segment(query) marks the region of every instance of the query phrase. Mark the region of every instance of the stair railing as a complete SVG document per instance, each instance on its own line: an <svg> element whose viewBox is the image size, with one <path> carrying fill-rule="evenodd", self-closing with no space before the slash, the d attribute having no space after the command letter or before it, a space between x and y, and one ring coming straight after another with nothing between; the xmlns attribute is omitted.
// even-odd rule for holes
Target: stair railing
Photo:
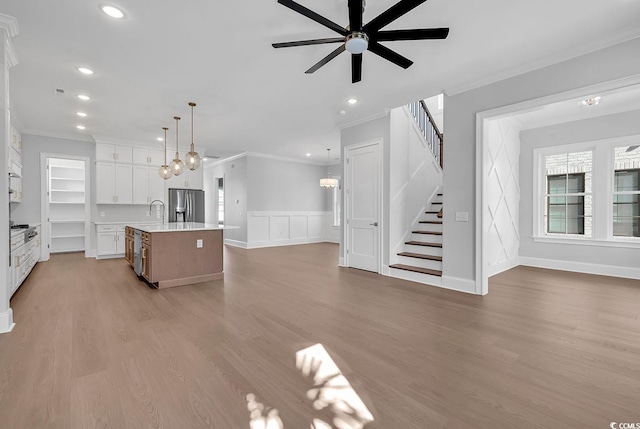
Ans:
<svg viewBox="0 0 640 429"><path fill-rule="evenodd" d="M439 130L423 99L408 104L408 108L414 118L430 149L442 169L443 167L443 135Z"/></svg>

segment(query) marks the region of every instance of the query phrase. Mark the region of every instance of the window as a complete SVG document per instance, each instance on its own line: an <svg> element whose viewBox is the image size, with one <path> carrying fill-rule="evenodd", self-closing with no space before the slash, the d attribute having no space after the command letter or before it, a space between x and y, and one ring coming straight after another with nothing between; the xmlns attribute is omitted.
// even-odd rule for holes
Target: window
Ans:
<svg viewBox="0 0 640 429"><path fill-rule="evenodd" d="M579 235L588 237L592 235L591 187L592 177L592 163L593 153L591 151L577 152L545 156L546 184L545 222L547 234Z"/></svg>
<svg viewBox="0 0 640 429"><path fill-rule="evenodd" d="M614 176L613 199L613 237L640 237L640 146L630 146L616 147L614 151Z"/></svg>

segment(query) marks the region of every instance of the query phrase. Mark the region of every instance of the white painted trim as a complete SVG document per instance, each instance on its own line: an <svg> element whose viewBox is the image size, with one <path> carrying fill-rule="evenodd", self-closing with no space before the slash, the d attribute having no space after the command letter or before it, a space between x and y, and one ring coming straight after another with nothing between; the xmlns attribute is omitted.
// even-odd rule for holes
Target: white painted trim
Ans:
<svg viewBox="0 0 640 429"><path fill-rule="evenodd" d="M243 241L234 240L225 238L224 240L224 244L227 245L234 246L232 247L237 247L245 249L247 249L247 243Z"/></svg>
<svg viewBox="0 0 640 429"><path fill-rule="evenodd" d="M607 265L567 261L555 260L539 258L524 257L520 257L520 265L541 268L574 272L615 277L635 279L640 279L640 268Z"/></svg>
<svg viewBox="0 0 640 429"><path fill-rule="evenodd" d="M19 61L18 58L17 54L13 45L11 41L11 39L7 39L6 42L5 47L6 53L7 63L9 67L13 67L17 65Z"/></svg>
<svg viewBox="0 0 640 429"><path fill-rule="evenodd" d="M509 260L505 261L492 266L487 267L487 276L490 277L511 269L516 267L520 265L520 258L521 257L517 256Z"/></svg>
<svg viewBox="0 0 640 429"><path fill-rule="evenodd" d="M618 240L597 240L588 238L570 237L533 236L532 238L534 242L549 243L555 244L570 245L595 246L600 247L623 248L640 248L640 239Z"/></svg>
<svg viewBox="0 0 640 429"><path fill-rule="evenodd" d="M410 127L413 131L419 138L425 150L430 154L432 163L435 168L442 174L442 168L436 160L435 155L429 147L428 143L425 138L416 121L406 105L401 107L409 119Z"/></svg>
<svg viewBox="0 0 640 429"><path fill-rule="evenodd" d="M346 267L345 260L345 258L343 257L339 257L338 261L338 265L341 267Z"/></svg>
<svg viewBox="0 0 640 429"><path fill-rule="evenodd" d="M123 139L119 139L106 136L96 135L92 135L92 137L96 143L103 144L111 144L127 146L137 148L160 150L164 151L164 143L159 142L154 144L147 143L147 144L142 143Z"/></svg>
<svg viewBox="0 0 640 429"><path fill-rule="evenodd" d="M351 121L343 123L337 125L340 130L363 124L373 120L381 118L389 115L391 110L392 109L386 108L384 110L370 115L368 116Z"/></svg>
<svg viewBox="0 0 640 429"><path fill-rule="evenodd" d="M529 61L513 68L494 73L489 77L483 78L446 89L447 96L452 96L466 92L516 76L524 74L556 64L562 63L579 57L594 52L631 40L640 36L640 26L636 25L626 28L609 37L605 37L601 39L596 43L587 46L581 45L570 52L566 52L553 55L534 61Z"/></svg>
<svg viewBox="0 0 640 429"><path fill-rule="evenodd" d="M7 311L3 312L0 312L0 334L8 333L12 331L16 324L13 321L13 313L12 308L9 307Z"/></svg>
<svg viewBox="0 0 640 429"><path fill-rule="evenodd" d="M21 132L24 134L54 138L61 139L84 142L89 143L95 143L94 139L90 136L79 134L53 133L46 131L35 129L26 128Z"/></svg>
<svg viewBox="0 0 640 429"><path fill-rule="evenodd" d="M95 250L86 250L85 253L85 258L96 258L97 260L97 251Z"/></svg>
<svg viewBox="0 0 640 429"><path fill-rule="evenodd" d="M332 226L332 213L328 211L247 211L247 237L246 248L253 248L272 247L289 245L327 242L331 241L329 230ZM287 218L287 230L276 238L272 238L271 233L271 228L275 218ZM309 227L311 218L317 218L320 217L322 224L318 235L311 235ZM295 226L291 219L301 217L306 219L306 231L300 231L294 230ZM253 220L259 218L266 219L266 230L259 228L260 224L253 223ZM267 239L258 239L263 237Z"/></svg>
<svg viewBox="0 0 640 429"><path fill-rule="evenodd" d="M310 165L329 166L339 165L340 162L329 163L325 162L315 162L310 160L300 159L293 158L275 155L266 154L255 152L245 152L225 158L220 158L211 163L207 162L205 168L211 168L215 166L229 162L234 160L249 156L258 158L274 160L278 161L291 162Z"/></svg>
<svg viewBox="0 0 640 429"><path fill-rule="evenodd" d="M239 154L231 156L227 158L222 158L218 159L211 163L206 162L208 166L212 167L232 161L248 156L246 152L244 152Z"/></svg>
<svg viewBox="0 0 640 429"><path fill-rule="evenodd" d="M484 295L488 292L479 293L476 289L476 283L474 280L464 279L448 276L442 275L442 284L440 287L451 290L461 292L478 295Z"/></svg>
<svg viewBox="0 0 640 429"><path fill-rule="evenodd" d="M327 241L323 238L319 238L317 239L299 239L281 240L277 240L266 242L251 243L247 245L247 249L265 248L272 247L276 247L296 245L312 244L317 243L323 243Z"/></svg>
<svg viewBox="0 0 640 429"><path fill-rule="evenodd" d="M85 165L85 193L84 214L85 218L84 227L85 234L84 238L85 246L85 258L89 257L91 233L91 163L89 157L59 154L41 152L40 156L40 166L41 182L40 186L41 200L41 233L43 237L41 241L40 261L48 261L50 256L50 250L46 245L50 243L49 232L49 224L47 221L47 200L46 191L48 188L47 180L46 161L49 158L70 159L83 161Z"/></svg>

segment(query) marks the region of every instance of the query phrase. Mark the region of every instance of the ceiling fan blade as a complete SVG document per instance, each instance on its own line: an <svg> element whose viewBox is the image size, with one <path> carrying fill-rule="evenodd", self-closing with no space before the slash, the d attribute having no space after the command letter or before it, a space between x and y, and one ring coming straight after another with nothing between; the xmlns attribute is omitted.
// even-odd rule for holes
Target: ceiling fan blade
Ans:
<svg viewBox="0 0 640 429"><path fill-rule="evenodd" d="M341 53L345 51L345 45L343 44L335 50L321 60L305 72L305 73L309 74L313 73L325 65L330 61L336 57Z"/></svg>
<svg viewBox="0 0 640 429"><path fill-rule="evenodd" d="M342 38L326 38L322 39L314 39L308 40L287 42L275 43L271 44L275 48L280 48L302 46L313 45L335 43L344 43L346 39Z"/></svg>
<svg viewBox="0 0 640 429"><path fill-rule="evenodd" d="M361 81L362 75L362 63L363 55L361 54L352 54L352 83L356 83Z"/></svg>
<svg viewBox="0 0 640 429"><path fill-rule="evenodd" d="M400 30L381 31L375 34L375 40L380 41L414 40L439 39L446 39L449 33L449 28L433 28L429 29L422 29Z"/></svg>
<svg viewBox="0 0 640 429"><path fill-rule="evenodd" d="M421 4L428 0L401 0L364 26L364 32L370 35L379 30Z"/></svg>
<svg viewBox="0 0 640 429"><path fill-rule="evenodd" d="M390 49L376 42L369 42L368 50L393 63L405 69L411 66L413 63L412 61L406 58Z"/></svg>
<svg viewBox="0 0 640 429"><path fill-rule="evenodd" d="M289 8L326 27L336 32L345 36L347 35L346 29L331 21L326 18L295 2L291 0L278 0L278 4L279 3Z"/></svg>
<svg viewBox="0 0 640 429"><path fill-rule="evenodd" d="M362 0L348 0L349 20L350 30L360 32L362 29L363 21L362 23L363 11L363 5Z"/></svg>

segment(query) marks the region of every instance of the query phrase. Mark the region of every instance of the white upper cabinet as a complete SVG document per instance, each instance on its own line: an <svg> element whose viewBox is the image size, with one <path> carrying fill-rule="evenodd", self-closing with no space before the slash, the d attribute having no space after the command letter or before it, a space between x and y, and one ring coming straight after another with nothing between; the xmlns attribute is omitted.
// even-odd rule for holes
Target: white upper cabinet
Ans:
<svg viewBox="0 0 640 429"><path fill-rule="evenodd" d="M201 167L194 171L187 169L179 176L172 176L167 182L167 188L180 188L189 189L202 190L203 186L203 168Z"/></svg>
<svg viewBox="0 0 640 429"><path fill-rule="evenodd" d="M163 152L162 150L158 150L142 148L133 148L133 164L140 165L155 166L160 167L164 161Z"/></svg>
<svg viewBox="0 0 640 429"><path fill-rule="evenodd" d="M132 204L133 200L133 189L132 184L133 172L132 165L128 164L115 164L111 162L96 162L96 175L97 179L96 190L96 204Z"/></svg>
<svg viewBox="0 0 640 429"><path fill-rule="evenodd" d="M149 204L156 199L163 200L164 196L164 180L158 175L158 168L141 166L135 165L137 166L133 166L133 204Z"/></svg>
<svg viewBox="0 0 640 429"><path fill-rule="evenodd" d="M108 161L122 163L132 163L133 159L133 154L132 147L128 146L116 145L112 144L96 143L96 161Z"/></svg>

